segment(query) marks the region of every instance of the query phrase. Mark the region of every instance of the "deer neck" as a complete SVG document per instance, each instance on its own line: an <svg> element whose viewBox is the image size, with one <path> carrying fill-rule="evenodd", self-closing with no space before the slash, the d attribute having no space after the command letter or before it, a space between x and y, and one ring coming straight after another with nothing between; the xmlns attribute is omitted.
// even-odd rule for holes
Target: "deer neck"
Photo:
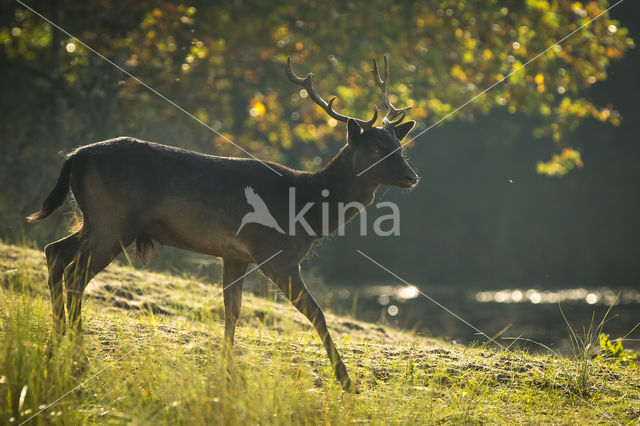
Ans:
<svg viewBox="0 0 640 426"><path fill-rule="evenodd" d="M297 198L297 202L303 205L308 202L314 203L305 217L318 236L327 235L334 232L359 214L360 210L368 206L373 202L378 185L369 183L356 175L353 171L353 153L348 144L320 171L306 175L305 191Z"/></svg>
<svg viewBox="0 0 640 426"><path fill-rule="evenodd" d="M329 190L329 194L326 201L332 204L340 202L344 203L357 202L365 206L369 206L373 201L379 185L370 183L359 177L353 172L353 151L349 145L345 145L335 157L321 170L314 174L314 183L320 193L323 190Z"/></svg>

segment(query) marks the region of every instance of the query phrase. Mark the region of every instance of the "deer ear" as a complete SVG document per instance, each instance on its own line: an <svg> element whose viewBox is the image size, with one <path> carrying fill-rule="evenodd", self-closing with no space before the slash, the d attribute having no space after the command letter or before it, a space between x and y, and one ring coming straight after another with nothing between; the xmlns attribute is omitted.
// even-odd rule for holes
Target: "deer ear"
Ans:
<svg viewBox="0 0 640 426"><path fill-rule="evenodd" d="M348 119L347 124L347 140L348 144L354 147L358 145L360 141L361 137L361 132L362 130L355 120L351 119Z"/></svg>
<svg viewBox="0 0 640 426"><path fill-rule="evenodd" d="M412 130L416 123L415 121L409 121L398 125L393 129L397 138L401 141L408 133Z"/></svg>

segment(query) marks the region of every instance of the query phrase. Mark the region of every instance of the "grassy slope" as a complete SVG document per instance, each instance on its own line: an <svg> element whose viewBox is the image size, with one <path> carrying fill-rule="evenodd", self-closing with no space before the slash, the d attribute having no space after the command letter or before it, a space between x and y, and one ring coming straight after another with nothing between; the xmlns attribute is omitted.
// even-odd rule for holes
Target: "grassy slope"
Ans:
<svg viewBox="0 0 640 426"><path fill-rule="evenodd" d="M66 337L51 358L46 356L50 322L50 311L44 257L39 251L0 244L0 423L19 423L78 384L90 380L35 418L33 422L69 424L92 422L121 424L130 422L170 424L249 423L426 423L454 422L529 423L637 423L640 416L640 369L596 361L589 362L588 382L581 385L576 378L580 365L566 358L454 345L328 314L328 322L347 365L360 390L360 395L344 394L332 379L325 353L308 322L290 306L245 294L235 350L237 363L234 379L226 380L220 350L223 310L220 286L113 265L91 282L84 308L84 338L79 344ZM181 314L194 309L186 318Z"/></svg>

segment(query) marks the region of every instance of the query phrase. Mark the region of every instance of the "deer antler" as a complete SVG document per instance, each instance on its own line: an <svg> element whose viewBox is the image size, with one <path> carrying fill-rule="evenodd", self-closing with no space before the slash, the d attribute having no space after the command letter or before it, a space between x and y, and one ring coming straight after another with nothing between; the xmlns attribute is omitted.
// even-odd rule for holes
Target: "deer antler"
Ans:
<svg viewBox="0 0 640 426"><path fill-rule="evenodd" d="M371 120L366 121L351 117L341 114L335 111L332 106L336 98L335 96L330 99L328 103L319 95L315 87L315 75L312 73L307 74L306 78L301 78L294 73L291 66L291 58L288 57L285 69L288 79L294 83L303 87L306 91L312 100L326 111L328 115L337 120L342 122L346 122L351 118L363 129L371 128L375 124L378 114L377 106L375 109L374 114Z"/></svg>
<svg viewBox="0 0 640 426"><path fill-rule="evenodd" d="M375 82L379 86L383 93L385 104L389 111L383 119L383 125L386 127L393 127L399 124L404 118L407 110L411 108L411 105L397 110L391 103L389 99L390 93L389 84L389 65L387 55L384 55L384 80L381 79L375 57L373 60L373 67L372 72ZM398 116L400 114L400 118L394 121L390 121Z"/></svg>

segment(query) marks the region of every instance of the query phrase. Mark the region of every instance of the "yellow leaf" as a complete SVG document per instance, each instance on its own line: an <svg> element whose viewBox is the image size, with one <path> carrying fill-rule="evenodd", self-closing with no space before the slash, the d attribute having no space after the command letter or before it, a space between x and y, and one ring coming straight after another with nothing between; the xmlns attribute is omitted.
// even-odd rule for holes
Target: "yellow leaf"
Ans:
<svg viewBox="0 0 640 426"><path fill-rule="evenodd" d="M250 113L251 117L260 117L264 115L266 111L266 107L265 106L262 102L258 101L254 101L251 108L250 109Z"/></svg>

